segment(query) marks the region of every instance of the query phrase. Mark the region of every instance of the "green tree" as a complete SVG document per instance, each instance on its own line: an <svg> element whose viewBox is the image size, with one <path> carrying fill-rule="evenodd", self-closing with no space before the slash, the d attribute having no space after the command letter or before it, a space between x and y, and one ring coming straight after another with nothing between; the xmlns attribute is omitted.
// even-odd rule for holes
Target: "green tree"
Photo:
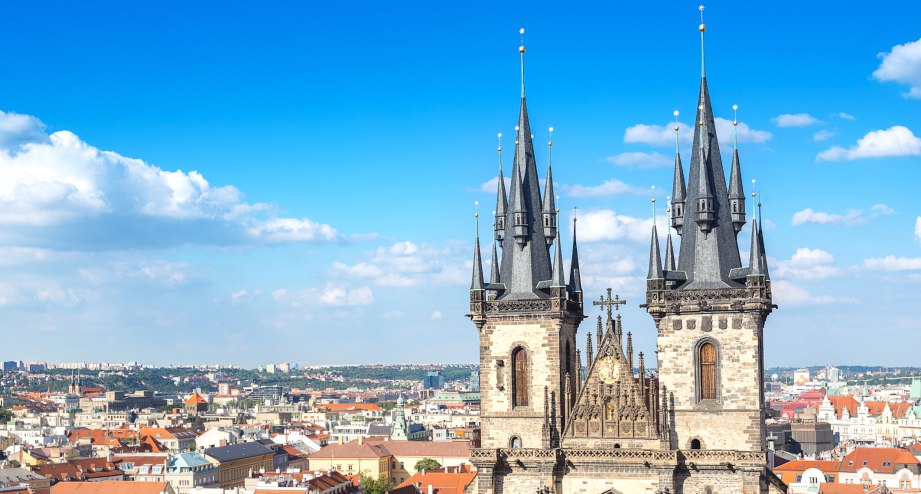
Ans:
<svg viewBox="0 0 921 494"><path fill-rule="evenodd" d="M414 468L417 472L421 472L423 470L432 470L441 468L440 463L436 460L429 458L424 458L416 462Z"/></svg>
<svg viewBox="0 0 921 494"><path fill-rule="evenodd" d="M395 484L387 481L383 476L377 479L375 479L362 473L360 476L362 488L365 494L384 494L395 487Z"/></svg>
<svg viewBox="0 0 921 494"><path fill-rule="evenodd" d="M0 423L5 423L9 422L12 418L12 412L8 409L4 408L0 408Z"/></svg>

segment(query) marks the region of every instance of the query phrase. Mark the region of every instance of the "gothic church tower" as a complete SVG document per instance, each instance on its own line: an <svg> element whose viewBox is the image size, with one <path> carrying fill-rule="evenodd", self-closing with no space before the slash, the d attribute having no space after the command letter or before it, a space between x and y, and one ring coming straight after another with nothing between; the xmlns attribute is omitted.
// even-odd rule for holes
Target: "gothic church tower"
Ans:
<svg viewBox="0 0 921 494"><path fill-rule="evenodd" d="M519 47L522 67L521 98L509 192L507 197L500 163L491 275L488 285L484 281L478 236L476 241L469 315L479 331L482 448L495 450L505 448L551 448L557 446L566 415L574 401L578 374L581 368L577 355L576 332L583 317L582 294L575 240L568 284L565 279L550 164L542 200L524 90L524 45ZM492 491L493 479L501 484L502 476L498 471L493 478L494 460L478 463L480 492ZM495 245L501 246L501 258Z"/></svg>

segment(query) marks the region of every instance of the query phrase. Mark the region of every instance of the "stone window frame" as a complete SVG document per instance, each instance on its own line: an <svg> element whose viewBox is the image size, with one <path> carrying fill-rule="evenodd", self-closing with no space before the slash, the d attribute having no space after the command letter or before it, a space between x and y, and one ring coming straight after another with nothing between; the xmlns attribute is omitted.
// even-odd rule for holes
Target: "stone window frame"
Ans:
<svg viewBox="0 0 921 494"><path fill-rule="evenodd" d="M722 355L721 346L718 340L710 336L701 337L694 345L693 360L693 369L695 384L695 405L699 408L713 408L718 406L721 402L722 395L721 390L721 371ZM714 348L716 353L715 362L715 399L701 399L701 392L700 357L700 349L705 343L710 343Z"/></svg>
<svg viewBox="0 0 921 494"><path fill-rule="evenodd" d="M521 438L519 435L516 434L509 437L508 444L509 449L520 449L523 445ZM517 446L515 444L517 440Z"/></svg>
<svg viewBox="0 0 921 494"><path fill-rule="evenodd" d="M533 410L533 395L531 388L533 379L534 357L529 345L522 341L517 341L512 343L509 353L509 368L508 372L509 378L509 386L507 386L509 394L509 398L508 402L511 410ZM522 349L526 352L527 362L527 384L526 388L527 392L527 405L516 405L515 399L516 383L516 364L514 358L518 349Z"/></svg>

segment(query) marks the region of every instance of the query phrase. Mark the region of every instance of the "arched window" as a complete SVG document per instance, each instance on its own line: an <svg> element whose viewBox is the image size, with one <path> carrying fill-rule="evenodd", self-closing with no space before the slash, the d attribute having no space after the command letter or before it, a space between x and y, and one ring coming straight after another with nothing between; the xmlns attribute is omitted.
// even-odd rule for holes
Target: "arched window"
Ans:
<svg viewBox="0 0 921 494"><path fill-rule="evenodd" d="M698 356L699 361L698 370L699 372L700 400L712 400L716 399L716 366L717 354L715 346L710 342L705 342L699 347Z"/></svg>
<svg viewBox="0 0 921 494"><path fill-rule="evenodd" d="M692 450L697 450L701 449L701 444L699 439L692 439L690 446Z"/></svg>
<svg viewBox="0 0 921 494"><path fill-rule="evenodd" d="M512 353L512 403L513 407L528 406L528 359L527 350L521 347L517 347Z"/></svg>
<svg viewBox="0 0 921 494"><path fill-rule="evenodd" d="M519 448L521 448L521 441L520 437L516 436L512 436L509 441L509 447L514 449Z"/></svg>

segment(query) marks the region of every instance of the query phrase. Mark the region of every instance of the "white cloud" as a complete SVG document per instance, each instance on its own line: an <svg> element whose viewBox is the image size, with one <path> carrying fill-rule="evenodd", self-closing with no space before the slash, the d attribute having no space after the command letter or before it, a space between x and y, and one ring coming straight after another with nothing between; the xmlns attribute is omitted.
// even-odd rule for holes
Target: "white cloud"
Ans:
<svg viewBox="0 0 921 494"><path fill-rule="evenodd" d="M657 152L645 153L647 152L626 152L605 158L605 161L616 165L629 167L642 168L653 168L668 167L673 163L673 159L665 156Z"/></svg>
<svg viewBox="0 0 921 494"><path fill-rule="evenodd" d="M894 126L888 129L872 131L867 134L854 145L846 149L839 146L835 146L819 153L816 158L819 161L836 161L866 158L896 157L903 156L916 156L921 155L921 138L916 137L911 130L903 126Z"/></svg>
<svg viewBox="0 0 921 494"><path fill-rule="evenodd" d="M483 192L486 192L492 194L497 194L498 186L498 175L480 185L479 189ZM504 177L504 181L506 186L506 191L509 191L511 183L509 177Z"/></svg>
<svg viewBox="0 0 921 494"><path fill-rule="evenodd" d="M921 216L918 216L916 219L914 232L916 240L920 243L921 243Z"/></svg>
<svg viewBox="0 0 921 494"><path fill-rule="evenodd" d="M864 268L876 271L896 271L921 270L921 257L910 258L904 257L898 257L890 255L883 258L873 258L864 260Z"/></svg>
<svg viewBox="0 0 921 494"><path fill-rule="evenodd" d="M782 278L811 279L823 279L838 275L841 271L834 266L834 256L826 251L819 249L799 248L789 260L784 260L779 262L774 273L777 277Z"/></svg>
<svg viewBox="0 0 921 494"><path fill-rule="evenodd" d="M664 125L656 125L638 124L627 128L624 135L623 143L639 143L660 146L673 146L675 141L675 133L674 129L675 123L671 123ZM679 138L681 142L688 143L692 141L693 137L693 127L678 122L679 128Z"/></svg>
<svg viewBox="0 0 921 494"><path fill-rule="evenodd" d="M233 186L214 186L198 171L164 170L140 160L96 148L65 129L46 135L42 122L33 116L0 112L0 222L5 225L1 235L4 243L42 247L89 250L131 247L152 247L187 244L235 245L239 244L338 240L339 235L333 228L307 219L277 217L271 205L245 202L242 193Z"/></svg>
<svg viewBox="0 0 921 494"><path fill-rule="evenodd" d="M796 212L792 218L792 226L800 226L806 224L839 225L846 225L850 226L864 224L881 216L890 215L894 213L893 209L884 204L876 204L871 207L869 212L859 209L853 209L841 214L816 211L810 208Z"/></svg>
<svg viewBox="0 0 921 494"><path fill-rule="evenodd" d="M750 128L745 122L739 122L737 126L738 138L738 142L743 143L762 143L771 139L773 135L769 132ZM733 134L733 126L732 121L721 117L716 117L715 122L718 137L728 140L725 142L732 143L727 139L731 139Z"/></svg>
<svg viewBox="0 0 921 494"><path fill-rule="evenodd" d="M856 117L850 114L843 112L839 112L831 115L833 116L843 120L854 121L856 120Z"/></svg>
<svg viewBox="0 0 921 494"><path fill-rule="evenodd" d="M160 260L116 260L105 264L90 268L82 268L77 270L79 275L93 285L148 286L175 288L185 286L197 280L199 276L189 264L184 262L171 262Z"/></svg>
<svg viewBox="0 0 921 494"><path fill-rule="evenodd" d="M605 180L602 184L596 186L574 185L563 184L562 189L569 197L609 197L629 195L640 195L650 193L647 189L629 185L617 179Z"/></svg>
<svg viewBox="0 0 921 494"><path fill-rule="evenodd" d="M298 291L292 291L285 289L280 289L273 291L272 296L277 303L294 308L301 307L308 307L317 305L338 307L355 306L363 306L373 304L375 300L371 287L361 286L353 288L341 283L329 282L322 288L310 288Z"/></svg>
<svg viewBox="0 0 921 494"><path fill-rule="evenodd" d="M835 132L827 130L821 130L814 133L813 138L814 141L819 142L827 140L835 136L836 134Z"/></svg>
<svg viewBox="0 0 921 494"><path fill-rule="evenodd" d="M231 293L231 305L241 305L251 303L257 301L262 294L262 291L257 289L251 291L247 289L242 289Z"/></svg>
<svg viewBox="0 0 921 494"><path fill-rule="evenodd" d="M439 311L436 310L431 313L430 318L433 320L439 320L443 318L443 313Z"/></svg>
<svg viewBox="0 0 921 494"><path fill-rule="evenodd" d="M642 219L618 214L612 210L600 209L596 210L579 211L578 222L578 239L582 242L629 240L639 242L649 242L652 224L650 219ZM660 225L665 223L664 217L660 217Z"/></svg>
<svg viewBox="0 0 921 494"><path fill-rule="evenodd" d="M648 144L658 146L673 146L675 141L674 122L663 125L656 125L638 124L627 128L624 135L623 142ZM742 143L762 143L773 138L770 132L750 128L746 123L740 122L737 127L738 139ZM718 137L722 139L732 139L733 129L732 121L721 117L715 117L715 123ZM691 126L679 123L679 140L684 143L690 143L693 138L693 130Z"/></svg>
<svg viewBox="0 0 921 494"><path fill-rule="evenodd" d="M776 280L772 282L772 288L774 299L780 306L815 305L836 304L853 303L857 300L852 297L843 297L824 295L815 295L806 289L800 286L784 280Z"/></svg>
<svg viewBox="0 0 921 494"><path fill-rule="evenodd" d="M386 320L390 320L403 319L404 315L402 311L395 310L393 311L389 311L381 314L381 318Z"/></svg>
<svg viewBox="0 0 921 494"><path fill-rule="evenodd" d="M334 275L344 275L357 279L370 280L374 285L393 287L407 287L425 284L452 286L469 283L472 263L468 258L473 252L463 244L452 243L445 247L437 248L424 243L420 245L409 241L402 241L365 253L362 260L353 264L335 261L331 269Z"/></svg>
<svg viewBox="0 0 921 494"><path fill-rule="evenodd" d="M779 127L800 127L809 126L823 122L807 113L798 113L796 114L781 114L773 118L772 121Z"/></svg>
<svg viewBox="0 0 921 494"><path fill-rule="evenodd" d="M921 98L921 39L916 41L894 46L890 52L877 54L882 64L872 73L873 77L882 82L889 81L908 85L911 89L902 95L908 98Z"/></svg>

